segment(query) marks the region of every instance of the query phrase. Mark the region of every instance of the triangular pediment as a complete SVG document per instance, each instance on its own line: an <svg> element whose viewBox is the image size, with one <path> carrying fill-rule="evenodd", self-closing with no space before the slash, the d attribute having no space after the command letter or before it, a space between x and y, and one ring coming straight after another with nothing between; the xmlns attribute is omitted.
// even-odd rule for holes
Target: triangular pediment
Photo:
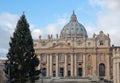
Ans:
<svg viewBox="0 0 120 83"><path fill-rule="evenodd" d="M73 48L71 46L64 43L59 43L50 47L51 49L62 48Z"/></svg>

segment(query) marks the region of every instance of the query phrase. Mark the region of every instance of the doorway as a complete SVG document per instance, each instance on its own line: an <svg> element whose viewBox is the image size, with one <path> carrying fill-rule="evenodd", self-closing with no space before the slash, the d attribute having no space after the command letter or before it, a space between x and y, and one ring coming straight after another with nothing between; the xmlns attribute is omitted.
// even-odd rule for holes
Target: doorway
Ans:
<svg viewBox="0 0 120 83"><path fill-rule="evenodd" d="M82 68L78 68L78 73L77 71L78 76L82 76Z"/></svg>
<svg viewBox="0 0 120 83"><path fill-rule="evenodd" d="M64 75L64 68L60 68L60 72L59 73L62 78Z"/></svg>
<svg viewBox="0 0 120 83"><path fill-rule="evenodd" d="M101 77L105 76L105 66L102 62L100 65L99 63L99 76L103 76Z"/></svg>

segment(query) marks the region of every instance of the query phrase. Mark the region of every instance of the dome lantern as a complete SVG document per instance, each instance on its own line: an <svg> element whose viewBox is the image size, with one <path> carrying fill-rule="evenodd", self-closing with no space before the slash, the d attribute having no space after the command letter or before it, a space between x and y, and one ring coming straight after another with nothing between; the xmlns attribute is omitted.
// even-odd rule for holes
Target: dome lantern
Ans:
<svg viewBox="0 0 120 83"><path fill-rule="evenodd" d="M69 21L77 21L77 18L74 12L74 11L73 9L73 14L71 16L71 20Z"/></svg>

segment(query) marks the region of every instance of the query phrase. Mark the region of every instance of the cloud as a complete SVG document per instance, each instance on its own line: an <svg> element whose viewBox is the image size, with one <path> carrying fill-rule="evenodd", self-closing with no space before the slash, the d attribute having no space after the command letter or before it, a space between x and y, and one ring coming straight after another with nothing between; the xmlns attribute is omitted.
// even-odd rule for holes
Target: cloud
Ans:
<svg viewBox="0 0 120 83"><path fill-rule="evenodd" d="M96 6L100 6L98 5L102 6L105 2L105 0L88 0L90 5L95 7Z"/></svg>
<svg viewBox="0 0 120 83"><path fill-rule="evenodd" d="M4 30L5 31L9 31L7 32L12 33L14 31L16 24L17 21L19 17L17 16L19 15L14 15L10 13L6 13L8 12L4 13L1 13L0 16L0 28Z"/></svg>
<svg viewBox="0 0 120 83"><path fill-rule="evenodd" d="M89 2L92 7L96 7L96 6L100 8L97 13L97 19L96 17L97 24L92 23L94 22L86 23L86 27L89 37L95 32L95 33L99 33L100 30L103 30L106 34L109 33L111 38L112 44L119 45L120 45L120 40L119 36L120 30L119 31L120 27L120 0L89 0ZM15 28L17 22L19 18L19 16L14 14L8 13L1 13L0 16L0 57L3 57L7 53L9 46L10 37L12 34ZM33 39L38 39L39 37L40 34L44 40L45 37L46 39L48 34L52 34L55 37L56 34L59 34L60 36L60 32L65 24L69 21L69 15L64 15L63 13L63 16L59 16L54 22L50 23L47 25L43 27L38 26L33 24L30 24L30 28L32 35Z"/></svg>
<svg viewBox="0 0 120 83"><path fill-rule="evenodd" d="M112 44L119 45L120 45L120 40L119 36L120 30L119 31L120 25L120 18L119 20L120 16L120 0L89 0L90 4L95 7L98 6L100 7L100 10L98 11L97 18L97 23L96 28L97 26L98 30L102 30L106 33L109 33L110 35L110 39L111 37Z"/></svg>
<svg viewBox="0 0 120 83"><path fill-rule="evenodd" d="M41 34L43 34L43 32L39 29L33 29L31 33L32 33L33 40L34 39L38 39Z"/></svg>
<svg viewBox="0 0 120 83"><path fill-rule="evenodd" d="M17 21L19 17L17 16L19 15L15 15L10 13L4 12L6 13L1 13L0 16L0 57L5 57L5 56L8 51L9 45L8 45L10 40L10 36L12 36L12 34L15 28L16 24Z"/></svg>
<svg viewBox="0 0 120 83"><path fill-rule="evenodd" d="M8 13L1 13L0 16L0 57L5 57L8 51L9 46L10 36L12 36L13 33L15 29L17 22L19 18L19 16L14 14ZM44 27L38 27L37 25L31 24L30 23L30 28L33 39L38 39L41 34L42 38L46 38L48 34L53 34L53 36L59 33L60 33L60 32L62 28L66 22L66 20L65 16L63 16L59 18L55 21L56 22L50 23L46 26Z"/></svg>
<svg viewBox="0 0 120 83"><path fill-rule="evenodd" d="M2 55L0 57L5 57L4 55L9 51L6 48L0 48L0 54ZM3 55L3 54L5 54Z"/></svg>
<svg viewBox="0 0 120 83"><path fill-rule="evenodd" d="M44 27L36 27L35 25L34 28L32 28L32 37L33 37L33 39L38 39L41 34L41 38L45 39L44 38L47 38L47 35L51 35L52 33L53 37L55 37L56 34L60 35L60 32L64 25L65 25L65 23L67 23L67 21L65 16L63 16L59 18L55 22L52 23L49 23L47 26ZM35 27L36 27L36 28Z"/></svg>

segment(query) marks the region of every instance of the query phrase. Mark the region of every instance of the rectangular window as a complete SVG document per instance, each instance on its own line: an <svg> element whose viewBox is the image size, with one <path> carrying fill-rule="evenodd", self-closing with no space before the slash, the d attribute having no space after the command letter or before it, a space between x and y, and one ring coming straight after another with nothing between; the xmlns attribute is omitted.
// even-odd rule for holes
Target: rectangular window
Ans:
<svg viewBox="0 0 120 83"><path fill-rule="evenodd" d="M46 68L42 68L42 76L45 77L46 75Z"/></svg>
<svg viewBox="0 0 120 83"><path fill-rule="evenodd" d="M100 40L99 43L100 45L104 45L103 40Z"/></svg>
<svg viewBox="0 0 120 83"><path fill-rule="evenodd" d="M68 55L67 60L69 63L71 61L71 57L72 56Z"/></svg>
<svg viewBox="0 0 120 83"><path fill-rule="evenodd" d="M104 55L102 55L104 54L100 55L100 60L103 61L104 61Z"/></svg>
<svg viewBox="0 0 120 83"><path fill-rule="evenodd" d="M64 75L64 68L60 68L59 70L59 74L62 78Z"/></svg>
<svg viewBox="0 0 120 83"><path fill-rule="evenodd" d="M62 61L63 63L64 59L64 55L60 54L59 55L58 57L60 62Z"/></svg>
<svg viewBox="0 0 120 83"><path fill-rule="evenodd" d="M82 61L82 55L77 55L77 61L80 62Z"/></svg>
<svg viewBox="0 0 120 83"><path fill-rule="evenodd" d="M88 46L92 45L91 44L91 42L88 42Z"/></svg>
<svg viewBox="0 0 120 83"><path fill-rule="evenodd" d="M78 76L82 76L82 68L78 68L77 71Z"/></svg>
<svg viewBox="0 0 120 83"><path fill-rule="evenodd" d="M52 60L53 58L53 62L56 62L56 57L53 53Z"/></svg>
<svg viewBox="0 0 120 83"><path fill-rule="evenodd" d="M56 64L53 64L54 67Z"/></svg>
<svg viewBox="0 0 120 83"><path fill-rule="evenodd" d="M71 75L71 71L68 71L68 77L72 76Z"/></svg>
<svg viewBox="0 0 120 83"><path fill-rule="evenodd" d="M40 45L44 46L47 44L43 43Z"/></svg>
<svg viewBox="0 0 120 83"><path fill-rule="evenodd" d="M57 76L56 75L56 71L53 71L53 77Z"/></svg>
<svg viewBox="0 0 120 83"><path fill-rule="evenodd" d="M46 56L45 55L41 55L41 62L46 62Z"/></svg>

